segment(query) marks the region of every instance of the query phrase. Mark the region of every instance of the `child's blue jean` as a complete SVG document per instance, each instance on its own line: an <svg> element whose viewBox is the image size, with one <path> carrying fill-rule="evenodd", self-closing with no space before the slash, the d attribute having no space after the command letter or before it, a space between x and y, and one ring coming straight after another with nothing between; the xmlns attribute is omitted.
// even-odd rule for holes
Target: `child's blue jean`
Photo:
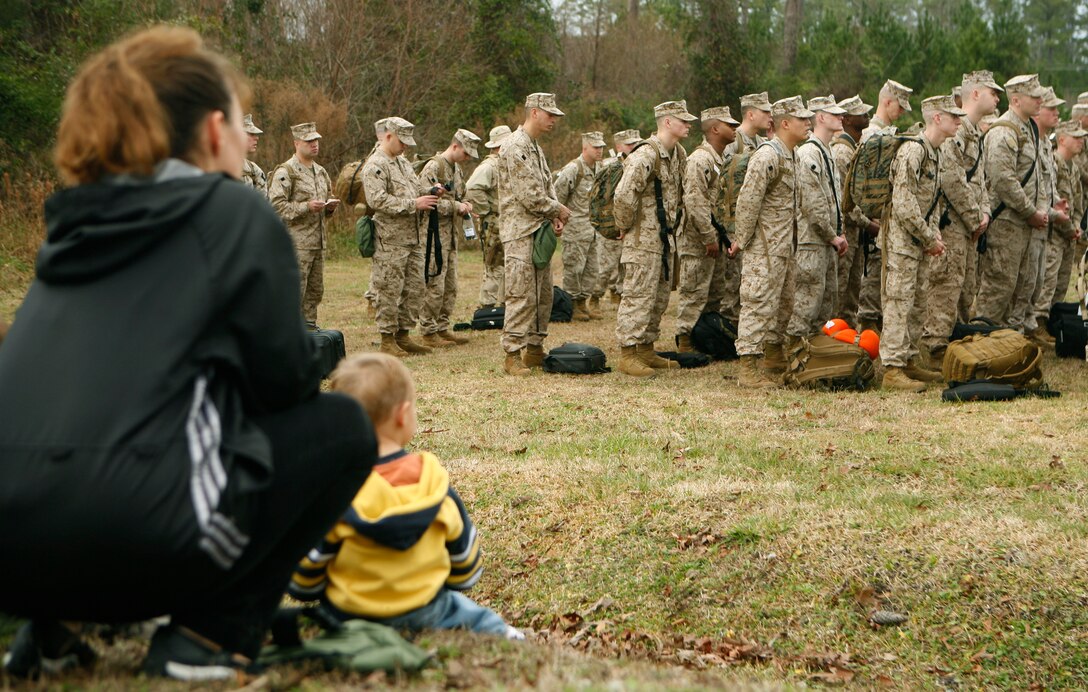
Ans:
<svg viewBox="0 0 1088 692"><path fill-rule="evenodd" d="M429 604L399 616L376 621L398 630L416 632L424 630L453 629L466 629L474 632L504 635L508 627L499 615L490 609L476 603L471 599L459 592L443 588Z"/></svg>

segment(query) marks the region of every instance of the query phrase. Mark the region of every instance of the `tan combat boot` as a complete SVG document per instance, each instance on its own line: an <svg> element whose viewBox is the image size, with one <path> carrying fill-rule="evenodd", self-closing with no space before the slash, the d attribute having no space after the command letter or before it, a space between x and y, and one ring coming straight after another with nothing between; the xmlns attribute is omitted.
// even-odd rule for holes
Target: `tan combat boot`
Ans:
<svg viewBox="0 0 1088 692"><path fill-rule="evenodd" d="M943 381L943 376L941 372L926 368L920 365L917 358L912 358L909 362L907 366L902 369L904 374L914 380L924 382L939 382Z"/></svg>
<svg viewBox="0 0 1088 692"><path fill-rule="evenodd" d="M385 353L400 358L404 358L408 356L408 352L404 350L397 344L395 335L382 333L381 340L380 352Z"/></svg>
<svg viewBox="0 0 1088 692"><path fill-rule="evenodd" d="M926 387L925 383L914 379L908 375L902 367L892 366L887 366L882 382L882 387L886 389L894 389L919 393L923 392Z"/></svg>
<svg viewBox="0 0 1088 692"><path fill-rule="evenodd" d="M621 354L618 366L619 371L630 376L642 378L651 377L655 375L655 370L647 365L640 359L635 346L625 346L621 348Z"/></svg>
<svg viewBox="0 0 1088 692"><path fill-rule="evenodd" d="M678 353L689 353L694 351L691 341L691 338L689 334L683 334L677 336L676 340L677 348Z"/></svg>
<svg viewBox="0 0 1088 692"><path fill-rule="evenodd" d="M784 373L788 364L785 357L782 344L766 344L764 347L764 359L762 366L766 371L777 374Z"/></svg>
<svg viewBox="0 0 1088 692"><path fill-rule="evenodd" d="M679 363L675 361L658 356L655 350L654 344L641 344L636 346L636 352L641 361L646 365L654 369L672 369L679 368Z"/></svg>
<svg viewBox="0 0 1088 692"><path fill-rule="evenodd" d="M591 318L586 308L586 299L578 299L573 301L572 321L590 321Z"/></svg>
<svg viewBox="0 0 1088 692"><path fill-rule="evenodd" d="M503 370L507 375L523 377L530 375L530 370L523 364L520 351L506 352Z"/></svg>
<svg viewBox="0 0 1088 692"><path fill-rule="evenodd" d="M449 342L456 345L461 345L469 343L470 339L466 337L455 335L451 330L447 329L437 333L438 337L445 341Z"/></svg>
<svg viewBox="0 0 1088 692"><path fill-rule="evenodd" d="M602 313L600 311L600 302L598 297L591 297L588 301L586 307L587 312L592 320L599 320L603 319Z"/></svg>
<svg viewBox="0 0 1088 692"><path fill-rule="evenodd" d="M1056 340L1049 333L1045 326L1038 326L1037 328L1027 335L1027 336L1037 344L1044 347L1056 345Z"/></svg>
<svg viewBox="0 0 1088 692"><path fill-rule="evenodd" d="M432 352L431 348L416 342L410 338L408 330L399 330L395 336L396 345L406 352L412 354L428 354Z"/></svg>
<svg viewBox="0 0 1088 692"><path fill-rule="evenodd" d="M435 349L450 346L453 344L445 340L437 333L424 334L422 338L422 343L430 348Z"/></svg>
<svg viewBox="0 0 1088 692"><path fill-rule="evenodd" d="M614 305L619 305L621 301L621 294L616 293L613 290L610 294L610 302Z"/></svg>
<svg viewBox="0 0 1088 692"><path fill-rule="evenodd" d="M527 368L542 367L544 361L545 353L542 345L537 345L529 344L524 350L522 354L522 362Z"/></svg>
<svg viewBox="0 0 1088 692"><path fill-rule="evenodd" d="M741 368L738 379L739 386L746 388L769 389L778 387L775 382L767 377L759 362L759 357L754 355L740 356L740 364Z"/></svg>

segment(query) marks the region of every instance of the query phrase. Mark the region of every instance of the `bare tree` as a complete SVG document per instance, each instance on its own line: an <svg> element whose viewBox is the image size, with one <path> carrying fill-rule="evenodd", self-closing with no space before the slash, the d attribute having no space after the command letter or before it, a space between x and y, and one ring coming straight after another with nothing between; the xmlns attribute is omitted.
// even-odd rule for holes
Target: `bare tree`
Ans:
<svg viewBox="0 0 1088 692"><path fill-rule="evenodd" d="M795 67L801 28L803 21L803 0L786 0L784 15L784 26L783 65L786 70L791 70Z"/></svg>

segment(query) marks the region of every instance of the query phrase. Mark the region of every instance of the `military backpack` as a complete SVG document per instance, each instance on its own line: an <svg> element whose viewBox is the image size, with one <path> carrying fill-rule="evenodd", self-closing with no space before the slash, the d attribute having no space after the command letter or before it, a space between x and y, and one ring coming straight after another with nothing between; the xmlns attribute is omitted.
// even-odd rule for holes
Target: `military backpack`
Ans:
<svg viewBox="0 0 1088 692"><path fill-rule="evenodd" d="M802 338L798 346L789 354L789 364L783 380L788 386L833 391L846 390L865 391L870 385L876 373L872 359L866 351L853 343L845 342L823 334Z"/></svg>
<svg viewBox="0 0 1088 692"><path fill-rule="evenodd" d="M981 380L995 383L1012 385L1017 389L1035 388L1043 384L1043 377L1040 368L1042 349L1019 332L1009 329L1001 329L988 334L974 334L949 344L942 365L942 374L950 386Z"/></svg>
<svg viewBox="0 0 1088 692"><path fill-rule="evenodd" d="M712 219L717 220L723 228L722 235L730 235L735 231L736 209L739 192L744 182L749 162L756 151L765 146L774 147L780 156L782 152L770 141L765 141L754 149L733 156L719 177L720 190L717 196L718 203L712 213ZM783 168L779 166L778 172L771 182L771 186L778 183L784 172Z"/></svg>
<svg viewBox="0 0 1088 692"><path fill-rule="evenodd" d="M918 137L893 134L875 134L857 147L847 172L845 187L842 203L842 213L847 216L855 207L860 208L862 214L871 219L881 218L885 207L892 197L892 167L896 154L902 145L907 142L921 142ZM932 212L932 207L926 216L927 220Z"/></svg>
<svg viewBox="0 0 1088 692"><path fill-rule="evenodd" d="M349 163L342 167L333 187L335 197L341 200L350 208L360 205L356 210L360 216L369 216L371 211L367 203L362 178L362 171L365 161L361 160Z"/></svg>
<svg viewBox="0 0 1088 692"><path fill-rule="evenodd" d="M607 165L602 167L595 173L589 201L589 216L590 222L594 229L603 237L610 240L619 240L621 232L616 226L613 212L615 191L622 177L624 166L623 159L618 156ZM647 142L639 142L632 151L644 146Z"/></svg>

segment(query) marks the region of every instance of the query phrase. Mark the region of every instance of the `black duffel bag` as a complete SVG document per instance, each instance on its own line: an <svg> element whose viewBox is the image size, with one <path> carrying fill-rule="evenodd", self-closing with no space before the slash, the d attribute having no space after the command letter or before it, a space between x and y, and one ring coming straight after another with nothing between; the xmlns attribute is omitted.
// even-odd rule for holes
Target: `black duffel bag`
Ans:
<svg viewBox="0 0 1088 692"><path fill-rule="evenodd" d="M708 312L701 315L694 326L690 335L692 347L697 351L705 354L716 360L728 360L738 358L735 343L737 336L737 328L718 312Z"/></svg>
<svg viewBox="0 0 1088 692"><path fill-rule="evenodd" d="M595 374L611 372L611 368L607 367L605 353L599 348L591 345L579 343L566 343L549 351L543 362L543 368L545 372L570 374Z"/></svg>

